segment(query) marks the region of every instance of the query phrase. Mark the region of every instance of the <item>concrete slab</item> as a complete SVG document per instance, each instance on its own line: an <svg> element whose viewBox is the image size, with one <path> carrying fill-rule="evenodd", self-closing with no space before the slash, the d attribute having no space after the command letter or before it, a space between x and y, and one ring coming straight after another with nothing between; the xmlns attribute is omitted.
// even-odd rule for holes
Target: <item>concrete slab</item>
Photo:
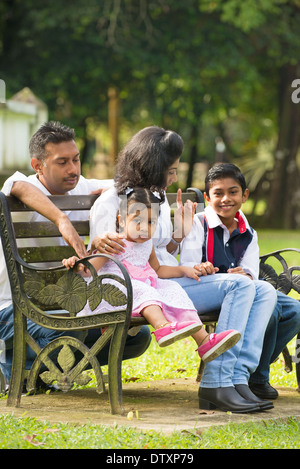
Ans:
<svg viewBox="0 0 300 469"><path fill-rule="evenodd" d="M171 380L127 383L123 385L123 393L124 415L111 415L107 392L99 396L94 389L77 390L66 393L56 392L56 393L22 397L20 408L7 407L6 400L0 399L0 414L12 413L17 417L24 415L53 423L60 422L114 425L135 427L142 430L155 430L170 433L174 431L192 431L196 429L203 429L216 425L224 425L230 423L236 423L274 419L285 419L292 415L300 418L300 395L295 389L279 387L279 398L274 401L274 409L267 411L249 414L231 414L217 410L208 412L199 410L197 397L198 385L194 379L175 379ZM132 420L128 419L128 414L132 412Z"/></svg>

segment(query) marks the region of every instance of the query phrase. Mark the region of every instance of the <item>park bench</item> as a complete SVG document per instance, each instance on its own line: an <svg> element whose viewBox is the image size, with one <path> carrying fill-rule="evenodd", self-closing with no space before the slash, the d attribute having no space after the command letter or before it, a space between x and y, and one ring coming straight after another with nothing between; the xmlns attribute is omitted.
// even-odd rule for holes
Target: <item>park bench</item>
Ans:
<svg viewBox="0 0 300 469"><path fill-rule="evenodd" d="M123 277L113 277L127 287L127 297L118 289L105 286L103 274L98 276L90 264L88 258L81 260L93 273L93 282L88 286L80 276L72 271L66 271L61 264L61 259L75 254L70 246L53 246L51 241L45 244L45 240L61 236L56 227L50 222L12 222L10 214L31 211L15 197L7 197L0 191L0 226L2 242L12 290L14 310L14 326L15 330L12 373L7 402L8 406L19 406L24 382L28 392L34 391L38 376L48 384L55 381L60 389L67 391L72 388L73 383L86 384L90 378L83 370L94 368L97 385L96 390L100 393L105 390L105 383L107 379L111 409L111 413L122 413L121 361L127 334L129 328L148 324L144 318L131 318L132 294L130 279L124 266L114 259L122 273ZM288 267L282 256L287 250L267 254L261 257L261 273L265 279L286 293L293 289L300 293L298 276L293 274L299 267ZM94 328L101 328L104 332L91 349L77 338L68 336L61 337L51 342L42 351L28 333L26 327L26 317L40 325L54 330L76 332ZM69 212L75 210L85 211L86 217L82 220L73 223L79 234L85 237L89 236L89 210L98 196L51 196L51 200L62 210ZM88 300L93 310L99 303L102 297L112 304L120 307L120 311L81 317L75 317ZM110 346L107 378L103 376L99 363L96 357L100 350L110 342ZM204 325L209 331L214 329L218 319L219 311L212 311L200 316ZM43 238L43 246L35 247L18 248L16 239L24 239ZM201 191L191 188L183 196L183 202L188 198L204 206L204 200ZM27 344L33 349L37 356L30 370L25 370L25 353ZM273 256L280 259L284 271L279 275L266 261ZM286 368L290 371L292 367L292 360L289 353L285 349ZM170 193L167 198L171 206L176 206L176 193ZM296 367L298 386L300 381L299 363ZM202 363L197 377L200 381L203 368ZM45 267L45 263L50 263L52 267ZM0 380L3 386L3 376ZM79 355L80 359L74 360Z"/></svg>

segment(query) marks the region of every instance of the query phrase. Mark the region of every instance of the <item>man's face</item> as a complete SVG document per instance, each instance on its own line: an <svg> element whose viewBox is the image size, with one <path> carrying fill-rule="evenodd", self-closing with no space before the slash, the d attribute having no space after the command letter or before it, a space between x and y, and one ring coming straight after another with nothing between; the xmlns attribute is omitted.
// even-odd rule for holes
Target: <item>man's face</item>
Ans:
<svg viewBox="0 0 300 469"><path fill-rule="evenodd" d="M51 143L46 144L45 148L48 154L46 158L43 162L35 158L32 158L31 165L38 175L40 181L48 190L53 195L62 195L75 188L79 179L81 171L80 154L76 144L73 140L69 141L63 142L57 144Z"/></svg>

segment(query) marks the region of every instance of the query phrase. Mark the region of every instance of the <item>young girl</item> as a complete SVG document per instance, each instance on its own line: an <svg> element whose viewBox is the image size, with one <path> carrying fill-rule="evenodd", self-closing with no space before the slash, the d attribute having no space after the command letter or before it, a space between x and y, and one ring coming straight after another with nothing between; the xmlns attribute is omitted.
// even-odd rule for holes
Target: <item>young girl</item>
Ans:
<svg viewBox="0 0 300 469"><path fill-rule="evenodd" d="M127 195L121 197L118 219L119 232L123 233L126 247L124 252L118 255L119 259L127 269L132 280L133 296L133 303L132 316L143 316L155 329L154 334L159 346L164 347L178 340L191 335L197 343L199 355L204 362L209 362L236 344L240 337L240 332L233 330L225 331L219 334L207 334L191 301L183 289L174 281L166 279L174 277L189 277L200 281L197 270L192 267L182 266L167 266L159 264L152 243L152 239L156 226L159 210L160 201L150 190L143 188L136 188L128 191ZM119 274L119 268L114 262L106 258L92 258L91 262L97 271L115 273ZM78 315L98 314L103 311L118 309L112 306L103 300L97 308L92 312L88 305ZM62 260L65 267L72 268L78 259L77 256ZM118 284L118 288L122 289L122 286ZM108 281L114 283L113 279Z"/></svg>

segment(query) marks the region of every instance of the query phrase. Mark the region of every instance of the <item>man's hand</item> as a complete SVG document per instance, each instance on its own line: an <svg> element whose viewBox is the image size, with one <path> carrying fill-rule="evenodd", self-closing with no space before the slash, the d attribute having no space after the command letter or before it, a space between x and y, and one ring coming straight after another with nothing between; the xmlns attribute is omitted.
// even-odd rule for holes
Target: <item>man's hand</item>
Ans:
<svg viewBox="0 0 300 469"><path fill-rule="evenodd" d="M66 215L62 212L60 212L59 216L57 221L55 222L62 236L66 243L72 247L80 258L87 257L88 253L85 246L83 241L80 237L70 221Z"/></svg>

